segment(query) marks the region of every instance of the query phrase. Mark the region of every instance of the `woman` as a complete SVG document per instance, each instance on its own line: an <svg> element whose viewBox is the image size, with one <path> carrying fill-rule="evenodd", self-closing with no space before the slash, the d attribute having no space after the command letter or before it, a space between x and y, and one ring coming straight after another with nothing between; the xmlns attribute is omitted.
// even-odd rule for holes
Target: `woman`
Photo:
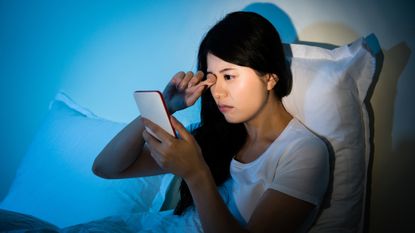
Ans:
<svg viewBox="0 0 415 233"><path fill-rule="evenodd" d="M284 109L281 99L290 92L291 80L279 36L272 24L258 14L246 12L236 12L228 15L211 29L202 40L198 55L198 72L194 75L190 72L186 73L180 72L174 76L163 92L170 112L172 113L193 105L198 98L202 97L201 120L200 125L190 132L172 116L172 122L180 137L175 139L148 119L136 118L109 143L95 160L93 170L97 175L107 178L117 178L147 176L165 173L173 173L183 179L180 189L181 198L175 210L175 215L181 215L193 207L197 212L204 232L291 232L306 231L314 221L327 186L329 169L327 150L324 143ZM216 187L228 187L231 193L229 202ZM160 141L146 131L145 127L150 128L159 137Z"/></svg>

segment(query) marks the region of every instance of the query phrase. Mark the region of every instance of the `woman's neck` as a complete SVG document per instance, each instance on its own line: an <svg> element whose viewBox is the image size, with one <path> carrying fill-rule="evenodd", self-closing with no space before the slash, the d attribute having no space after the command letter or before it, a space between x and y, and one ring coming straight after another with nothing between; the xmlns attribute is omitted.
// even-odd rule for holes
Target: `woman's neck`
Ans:
<svg viewBox="0 0 415 233"><path fill-rule="evenodd" d="M268 98L268 100L255 116L255 117L244 123L248 135L247 142L253 143L260 142L272 142L276 139L289 123L293 117L286 111L281 101L276 98Z"/></svg>

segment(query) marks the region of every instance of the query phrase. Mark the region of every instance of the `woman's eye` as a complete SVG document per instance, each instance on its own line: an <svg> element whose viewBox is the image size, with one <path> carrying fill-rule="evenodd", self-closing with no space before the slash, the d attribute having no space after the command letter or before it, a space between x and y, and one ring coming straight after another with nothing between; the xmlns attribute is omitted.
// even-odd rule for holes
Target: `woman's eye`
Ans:
<svg viewBox="0 0 415 233"><path fill-rule="evenodd" d="M230 75L224 75L224 79L226 80L230 80L234 78L234 76Z"/></svg>

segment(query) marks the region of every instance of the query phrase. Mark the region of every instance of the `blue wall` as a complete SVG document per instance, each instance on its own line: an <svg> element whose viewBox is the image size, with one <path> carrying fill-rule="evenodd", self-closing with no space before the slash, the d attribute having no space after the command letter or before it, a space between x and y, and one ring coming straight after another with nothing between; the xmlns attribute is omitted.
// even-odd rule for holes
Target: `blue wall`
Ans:
<svg viewBox="0 0 415 233"><path fill-rule="evenodd" d="M196 55L200 40L209 28L228 12L245 9L260 12L269 18L274 24L279 23L286 26L280 28L282 36L287 43L296 39L296 32L288 16L273 4L252 4L242 1L126 1L21 1L0 1L0 46L1 108L1 136L2 148L0 160L0 199L5 195L19 163L37 128L46 114L49 102L59 90L63 90L77 102L93 111L98 115L116 121L128 122L138 114L131 92L138 89L163 89L172 76L178 71L196 70ZM198 120L197 106L177 115L185 125Z"/></svg>
<svg viewBox="0 0 415 233"><path fill-rule="evenodd" d="M0 197L5 194L20 160L47 111L49 102L58 90L63 89L79 103L96 111L98 115L119 121L128 121L137 114L137 109L133 105L131 93L136 89L162 89L172 75L179 70L193 70L195 53L203 31L210 26L191 23L194 18L215 17L195 13L208 8L207 4L193 4L191 10L186 6L190 1L175 2L171 1L156 2L150 1L0 1L0 62L1 140Z"/></svg>

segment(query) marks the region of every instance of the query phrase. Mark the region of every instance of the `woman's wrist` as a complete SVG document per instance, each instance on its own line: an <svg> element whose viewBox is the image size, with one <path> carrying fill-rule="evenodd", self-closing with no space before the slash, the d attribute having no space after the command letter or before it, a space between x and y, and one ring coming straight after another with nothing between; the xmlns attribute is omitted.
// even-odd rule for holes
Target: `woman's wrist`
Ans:
<svg viewBox="0 0 415 233"><path fill-rule="evenodd" d="M176 112L176 110L170 106L168 105L170 104L166 104L167 106L166 105L168 113L172 115Z"/></svg>
<svg viewBox="0 0 415 233"><path fill-rule="evenodd" d="M203 185L211 179L213 179L212 175L208 167L206 166L203 167L205 168L200 169L188 176L183 178L191 190L193 188L191 187L196 187L202 185Z"/></svg>

